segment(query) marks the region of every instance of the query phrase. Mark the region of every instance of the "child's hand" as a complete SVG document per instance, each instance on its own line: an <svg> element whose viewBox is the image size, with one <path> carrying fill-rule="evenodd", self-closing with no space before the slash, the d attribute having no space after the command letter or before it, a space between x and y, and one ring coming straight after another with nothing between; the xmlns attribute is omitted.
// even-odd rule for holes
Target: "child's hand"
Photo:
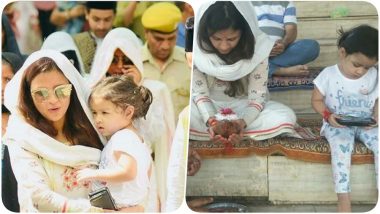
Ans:
<svg viewBox="0 0 380 214"><path fill-rule="evenodd" d="M372 124L368 126L364 127L364 129L368 130L373 128L378 127L378 117L377 116L375 117L371 117L377 122L374 124Z"/></svg>
<svg viewBox="0 0 380 214"><path fill-rule="evenodd" d="M378 124L378 114L379 113L375 112L372 117L376 122L376 127Z"/></svg>
<svg viewBox="0 0 380 214"><path fill-rule="evenodd" d="M338 128L342 128L346 127L346 126L339 124L336 120L336 118L341 118L340 116L335 114L331 114L329 118L328 119L328 123L332 126Z"/></svg>
<svg viewBox="0 0 380 214"><path fill-rule="evenodd" d="M96 178L97 174L97 170L93 169L85 168L87 169L82 169L77 171L77 177L76 175L78 182L80 182L90 180L94 180Z"/></svg>

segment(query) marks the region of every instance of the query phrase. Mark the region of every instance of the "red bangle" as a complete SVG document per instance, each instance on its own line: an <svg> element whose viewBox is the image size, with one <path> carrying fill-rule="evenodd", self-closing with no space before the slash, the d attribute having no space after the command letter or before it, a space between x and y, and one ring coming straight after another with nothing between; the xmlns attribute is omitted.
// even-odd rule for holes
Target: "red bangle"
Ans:
<svg viewBox="0 0 380 214"><path fill-rule="evenodd" d="M327 123L328 121L328 120L332 113L326 108L323 112L323 118Z"/></svg>

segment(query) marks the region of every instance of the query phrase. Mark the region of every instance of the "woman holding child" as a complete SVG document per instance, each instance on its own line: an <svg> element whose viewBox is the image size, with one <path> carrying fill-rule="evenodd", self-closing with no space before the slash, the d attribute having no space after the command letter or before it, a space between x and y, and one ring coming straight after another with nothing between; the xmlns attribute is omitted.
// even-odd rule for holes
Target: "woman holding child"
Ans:
<svg viewBox="0 0 380 214"><path fill-rule="evenodd" d="M41 50L30 55L22 67L8 84L5 91L5 104L11 113L4 142L8 146L13 170L18 183L18 193L21 212L104 212L102 208L92 206L87 198L90 188L90 182L78 182L76 175L77 170L86 166L97 166L100 158L100 151L103 147L104 140L96 131L89 108L85 99L88 93L79 73L68 59L59 52L51 50Z"/></svg>

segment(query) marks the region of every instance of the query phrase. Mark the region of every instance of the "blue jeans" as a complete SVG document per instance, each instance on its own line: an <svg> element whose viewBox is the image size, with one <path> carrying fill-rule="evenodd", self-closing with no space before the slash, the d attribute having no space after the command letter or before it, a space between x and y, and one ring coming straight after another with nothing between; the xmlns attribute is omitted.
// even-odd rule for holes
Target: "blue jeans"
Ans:
<svg viewBox="0 0 380 214"><path fill-rule="evenodd" d="M317 41L309 39L302 39L304 40L299 40L292 43L288 46L282 54L269 58L269 72L268 74L270 78L279 67L289 67L297 65L303 65L308 63L312 61L318 57L320 49L319 43Z"/></svg>

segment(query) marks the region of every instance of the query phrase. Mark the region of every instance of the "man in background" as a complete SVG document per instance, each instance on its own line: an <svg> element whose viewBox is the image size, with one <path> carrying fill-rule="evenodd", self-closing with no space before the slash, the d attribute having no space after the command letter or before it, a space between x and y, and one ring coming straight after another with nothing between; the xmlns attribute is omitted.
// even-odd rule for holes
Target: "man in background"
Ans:
<svg viewBox="0 0 380 214"><path fill-rule="evenodd" d="M158 80L164 82L168 87L171 93L171 97L174 105L174 109L177 121L179 113L189 104L191 75L191 71L187 63L185 56L185 52L183 48L176 46L177 30L178 25L182 18L181 12L174 4L166 2L161 2L152 5L145 11L142 17L142 21L145 31L146 42L143 49L143 56L144 76L149 79Z"/></svg>
<svg viewBox="0 0 380 214"><path fill-rule="evenodd" d="M87 1L86 4L85 17L87 21L89 26L89 30L75 35L74 34L73 38L79 50L81 57L83 61L85 73L89 74L92 64L93 58L94 58L97 47L99 47L105 36L112 28L112 25L115 17L116 11L116 6L117 2L113 1Z"/></svg>
<svg viewBox="0 0 380 214"><path fill-rule="evenodd" d="M271 39L275 40L275 44L272 49L269 60L269 78L273 75L280 76L305 76L310 73L306 64L317 58L319 54L319 45L317 41L309 39L304 39L296 41L297 35L297 26L296 9L292 1L253 1L252 3L255 7L259 26L262 31L268 35Z"/></svg>

